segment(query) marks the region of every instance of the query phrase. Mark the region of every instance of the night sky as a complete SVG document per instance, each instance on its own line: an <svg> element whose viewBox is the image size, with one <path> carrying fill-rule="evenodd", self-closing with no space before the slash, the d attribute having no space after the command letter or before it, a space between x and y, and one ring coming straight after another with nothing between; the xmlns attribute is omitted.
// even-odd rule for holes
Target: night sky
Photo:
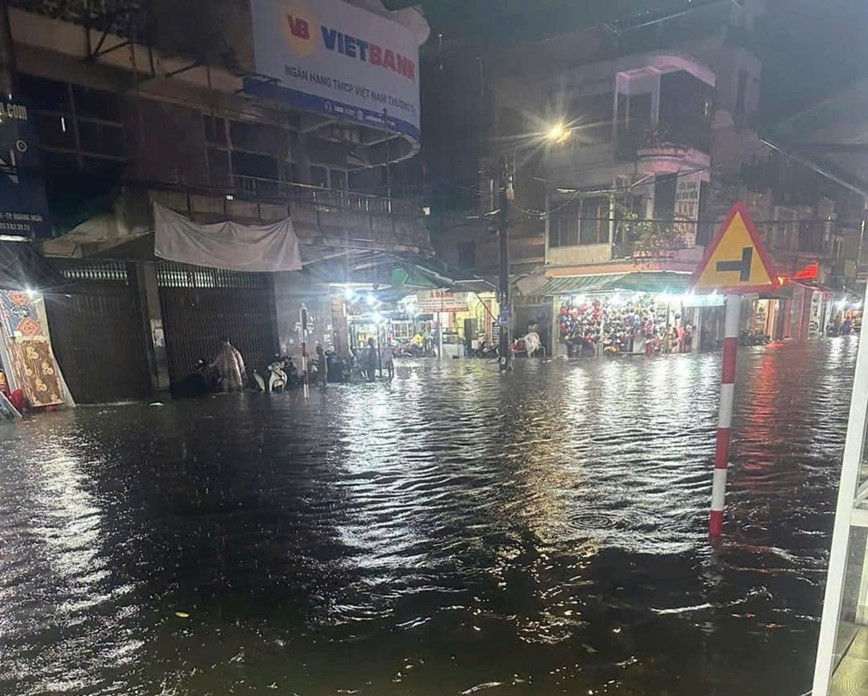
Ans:
<svg viewBox="0 0 868 696"><path fill-rule="evenodd" d="M757 28L755 49L764 64L762 115L764 123L771 124L839 91L863 78L868 60L868 40L865 28L868 24L868 1L860 0L767 0L768 14ZM472 42L483 52L607 23L650 18L690 7L726 4L706 0L424 0L421 4L432 27L431 41L437 41L440 33L445 42ZM419 5L418 0L383 0L391 8Z"/></svg>

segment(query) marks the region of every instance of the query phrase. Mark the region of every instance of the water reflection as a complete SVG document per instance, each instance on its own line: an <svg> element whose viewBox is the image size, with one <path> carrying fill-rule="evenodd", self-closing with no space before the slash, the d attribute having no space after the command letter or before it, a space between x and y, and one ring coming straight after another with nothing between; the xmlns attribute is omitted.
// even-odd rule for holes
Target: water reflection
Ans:
<svg viewBox="0 0 868 696"><path fill-rule="evenodd" d="M715 354L522 365L507 378L483 361L399 363L394 383L331 387L305 405L297 395L223 397L160 408L82 409L0 428L5 457L0 464L0 694L370 694L553 693L636 694L799 694L807 688L856 343L843 338L809 344L742 350L726 545L712 554L705 537L721 363Z"/></svg>

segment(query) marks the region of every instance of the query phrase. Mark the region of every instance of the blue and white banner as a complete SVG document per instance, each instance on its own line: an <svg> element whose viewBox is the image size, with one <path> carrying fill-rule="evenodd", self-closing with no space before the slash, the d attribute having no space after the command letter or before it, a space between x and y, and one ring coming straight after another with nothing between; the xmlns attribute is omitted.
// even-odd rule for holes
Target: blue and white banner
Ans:
<svg viewBox="0 0 868 696"><path fill-rule="evenodd" d="M275 81L246 78L245 91L264 97L282 100L302 109L401 133L418 140L420 135L420 120L418 42L413 31L393 21L338 0L251 0L256 72Z"/></svg>

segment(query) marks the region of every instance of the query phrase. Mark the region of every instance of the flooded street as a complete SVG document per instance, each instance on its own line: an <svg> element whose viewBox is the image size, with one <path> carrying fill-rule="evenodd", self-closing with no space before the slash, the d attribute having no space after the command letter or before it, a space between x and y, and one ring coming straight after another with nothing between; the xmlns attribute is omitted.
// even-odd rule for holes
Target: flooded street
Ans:
<svg viewBox="0 0 868 696"><path fill-rule="evenodd" d="M857 341L850 337L740 351L734 443L724 547L713 553L706 536L720 371L719 354L518 364L515 373L502 379L494 362L400 362L393 384L332 385L305 404L299 394L222 396L199 402L77 409L0 427L0 695L106 694L195 696L235 694L325 695L561 694L799 696L809 689Z"/></svg>

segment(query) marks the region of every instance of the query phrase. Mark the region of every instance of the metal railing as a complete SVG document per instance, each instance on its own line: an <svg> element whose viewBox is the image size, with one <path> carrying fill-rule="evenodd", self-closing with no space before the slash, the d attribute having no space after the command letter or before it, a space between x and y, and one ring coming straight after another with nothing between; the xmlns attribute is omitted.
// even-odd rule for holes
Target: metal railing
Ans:
<svg viewBox="0 0 868 696"><path fill-rule="evenodd" d="M232 184L233 195L241 199L305 205L321 210L346 212L382 216L399 215L397 216L421 217L421 209L412 202L339 189L330 189L310 185L242 175L232 175L230 179Z"/></svg>

